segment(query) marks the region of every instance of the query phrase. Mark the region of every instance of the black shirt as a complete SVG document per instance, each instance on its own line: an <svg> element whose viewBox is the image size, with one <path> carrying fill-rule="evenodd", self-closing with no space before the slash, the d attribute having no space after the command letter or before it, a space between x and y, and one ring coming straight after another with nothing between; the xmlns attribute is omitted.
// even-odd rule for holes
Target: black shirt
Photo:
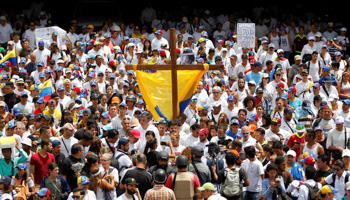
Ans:
<svg viewBox="0 0 350 200"><path fill-rule="evenodd" d="M156 157L158 153L158 151L151 151L146 154L147 159L147 163L148 167L151 167L157 165L157 159Z"/></svg>
<svg viewBox="0 0 350 200"><path fill-rule="evenodd" d="M152 187L152 177L150 173L149 173L144 169L143 169L136 167L136 168L129 170L126 172L122 180L121 181L122 184L125 184L125 179L130 177L135 179L138 184L138 186L137 186L140 192L140 194L142 198L143 199L147 190L151 189Z"/></svg>
<svg viewBox="0 0 350 200"><path fill-rule="evenodd" d="M59 153L59 154L55 156L55 161L56 163L59 167L59 174L62 174L62 166L65 159L65 155L61 153Z"/></svg>
<svg viewBox="0 0 350 200"><path fill-rule="evenodd" d="M76 188L77 186L77 178L76 173L80 168L80 172L81 171L85 163L84 158L77 159L71 155L64 160L64 161L62 165L62 175L66 175L66 179L71 189L72 188Z"/></svg>
<svg viewBox="0 0 350 200"><path fill-rule="evenodd" d="M329 175L333 173L334 171L331 167L329 170L324 172L325 171L317 170L314 180L317 182L319 182L323 180Z"/></svg>

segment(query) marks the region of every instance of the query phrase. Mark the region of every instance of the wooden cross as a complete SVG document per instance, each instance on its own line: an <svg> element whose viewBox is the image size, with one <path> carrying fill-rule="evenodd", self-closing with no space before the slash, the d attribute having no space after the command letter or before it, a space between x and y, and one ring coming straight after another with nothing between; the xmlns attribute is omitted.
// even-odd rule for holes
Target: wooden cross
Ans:
<svg viewBox="0 0 350 200"><path fill-rule="evenodd" d="M167 65L149 65L145 64L137 65L137 70L171 70L172 84L172 103L173 119L177 118L178 114L177 111L178 91L177 70L203 70L204 66L201 64L191 64L177 65L176 62L176 33L175 28L171 28L170 31L170 47L171 63ZM221 70L223 69L223 65L209 65L209 70ZM125 66L126 70L133 70L133 65L127 65Z"/></svg>

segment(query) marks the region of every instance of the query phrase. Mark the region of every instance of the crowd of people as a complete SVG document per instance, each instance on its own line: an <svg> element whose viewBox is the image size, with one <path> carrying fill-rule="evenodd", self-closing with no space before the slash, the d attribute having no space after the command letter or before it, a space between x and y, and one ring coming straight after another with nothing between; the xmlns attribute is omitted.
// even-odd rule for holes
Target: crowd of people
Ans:
<svg viewBox="0 0 350 200"><path fill-rule="evenodd" d="M31 199L50 200L130 200L206 199L210 200L297 199L301 200L322 199L350 199L350 122L349 41L346 28L336 21L321 21L317 17L306 20L290 17L282 19L263 16L261 10L257 9L253 18L226 13L214 17L210 10L204 10L202 15L185 16L178 20L166 20L148 5L141 13L141 23L117 23L107 19L100 28L90 25L78 27L78 21L73 19L65 36L67 40L63 44L58 32L52 31L50 40L36 40L35 29L51 26L50 14L38 9L20 15L8 15L2 11L0 18L0 59L15 50L18 63L2 60L0 72L1 89L0 104L0 200L27 200ZM205 72L186 109L176 119L154 118L148 110L134 72L126 70L125 64L140 64L161 65L176 59L178 64L188 64L180 57L185 54L194 56L192 64L221 64L224 69ZM240 46L237 42L237 23L255 23L255 47ZM176 47L170 47L170 28L176 28ZM177 58L171 58L170 48L176 48ZM42 95L44 90L51 95Z"/></svg>

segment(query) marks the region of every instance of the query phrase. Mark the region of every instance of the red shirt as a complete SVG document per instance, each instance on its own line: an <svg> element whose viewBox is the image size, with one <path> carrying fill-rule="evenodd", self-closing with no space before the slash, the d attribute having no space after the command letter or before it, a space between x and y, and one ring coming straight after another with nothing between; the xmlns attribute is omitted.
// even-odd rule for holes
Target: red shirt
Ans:
<svg viewBox="0 0 350 200"><path fill-rule="evenodd" d="M55 162L55 158L53 154L51 153L47 153L47 155L44 159L38 152L34 154L33 154L30 161L30 165L31 165L35 167L34 174L34 180L35 184L41 184L43 178L49 175L48 172L48 166L51 162Z"/></svg>
<svg viewBox="0 0 350 200"><path fill-rule="evenodd" d="M34 110L33 114L40 114L44 112L42 111L38 108Z"/></svg>
<svg viewBox="0 0 350 200"><path fill-rule="evenodd" d="M300 136L296 133L294 133L294 134L290 136L288 140L287 144L291 149L298 141L300 144L304 144L305 140L304 142L305 134L301 135L303 136ZM299 157L301 152L301 148L298 148L293 150L296 152L296 159L297 161Z"/></svg>

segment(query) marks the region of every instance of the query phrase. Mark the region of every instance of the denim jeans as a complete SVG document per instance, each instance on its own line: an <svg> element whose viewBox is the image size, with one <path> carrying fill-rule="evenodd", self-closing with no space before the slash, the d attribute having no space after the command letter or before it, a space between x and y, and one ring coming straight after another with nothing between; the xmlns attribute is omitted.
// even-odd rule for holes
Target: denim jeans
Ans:
<svg viewBox="0 0 350 200"><path fill-rule="evenodd" d="M243 197L244 195L244 200L259 200L259 196L257 196L261 193L259 192L253 192L245 191Z"/></svg>

